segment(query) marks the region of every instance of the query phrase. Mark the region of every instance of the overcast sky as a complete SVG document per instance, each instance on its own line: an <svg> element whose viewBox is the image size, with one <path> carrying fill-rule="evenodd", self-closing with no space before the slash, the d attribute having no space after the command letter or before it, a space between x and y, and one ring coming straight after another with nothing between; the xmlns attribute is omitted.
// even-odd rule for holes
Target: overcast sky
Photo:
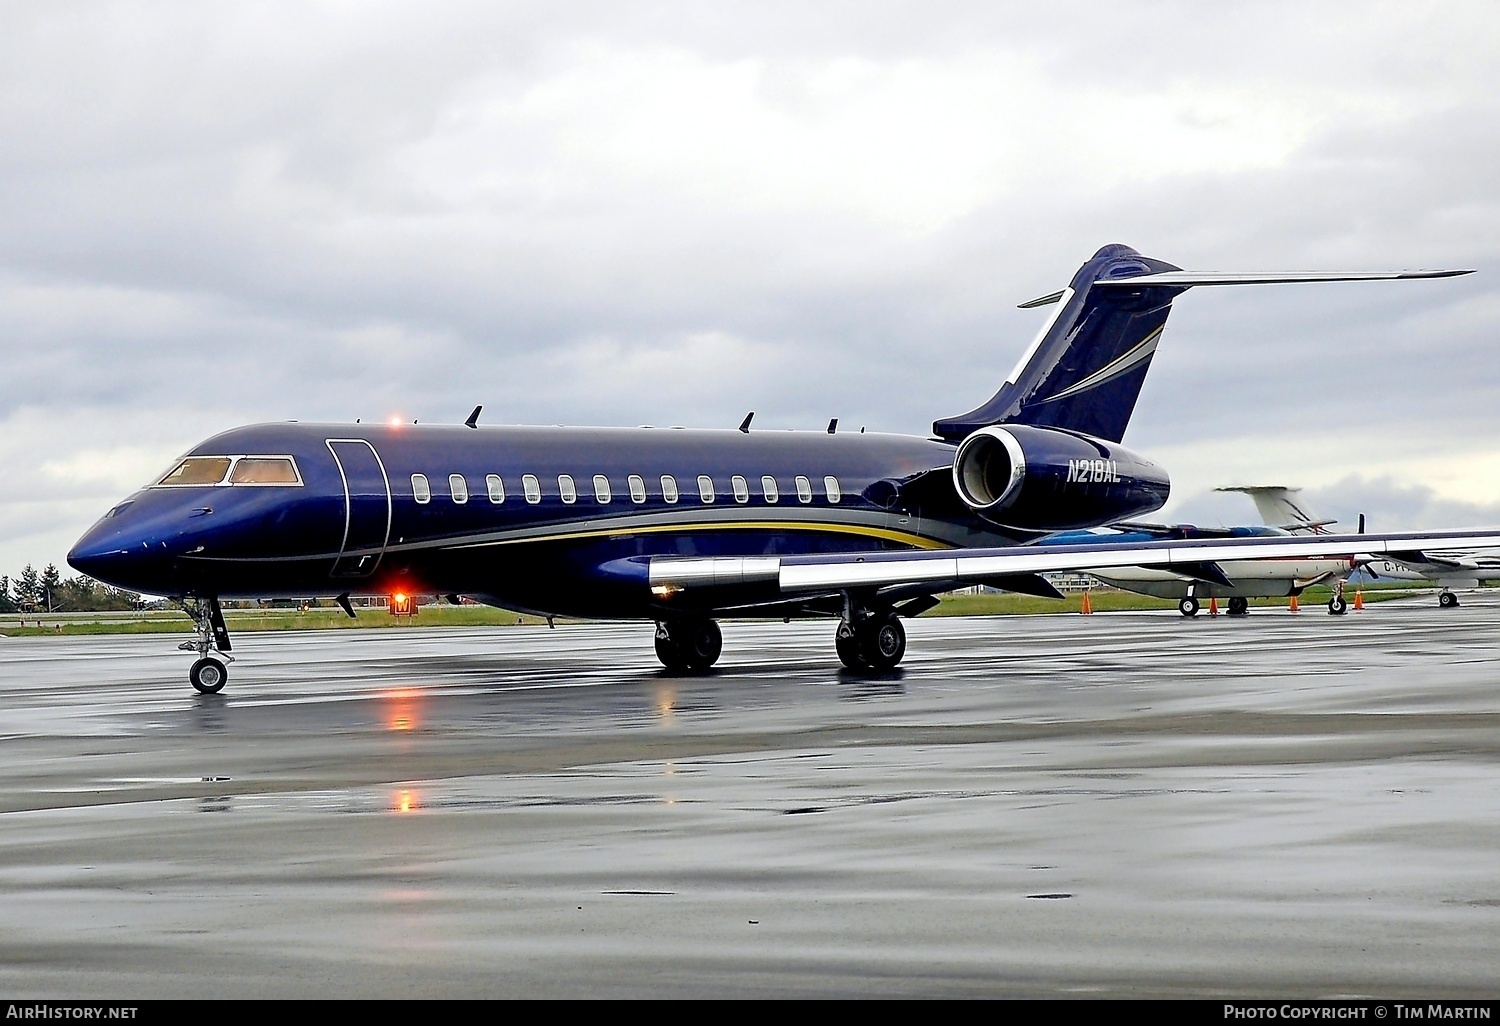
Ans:
<svg viewBox="0 0 1500 1026"><path fill-rule="evenodd" d="M1253 523L1249 499L1210 492L1221 484L1293 484L1321 515L1369 514L1374 529L1500 525L1500 4L1474 3L786 3L124 3L8 2L0 6L0 574L56 561L100 514L206 435L244 422L392 417L458 422L482 402L485 422L733 426L752 408L763 427L856 426L919 433L990 396L1047 313L1015 304L1061 287L1099 245L1117 241L1191 270L1477 267L1475 276L1437 281L1195 289L1177 301L1125 443L1169 467L1175 495L1160 519Z"/></svg>

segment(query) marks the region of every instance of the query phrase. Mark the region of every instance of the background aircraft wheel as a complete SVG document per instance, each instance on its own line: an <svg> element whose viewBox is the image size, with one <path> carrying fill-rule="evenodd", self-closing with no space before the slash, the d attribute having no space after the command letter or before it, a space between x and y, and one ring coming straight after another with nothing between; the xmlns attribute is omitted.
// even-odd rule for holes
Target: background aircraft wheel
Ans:
<svg viewBox="0 0 1500 1026"><path fill-rule="evenodd" d="M703 620L683 626L686 657L689 668L697 670L705 670L713 666L720 656L722 649L722 633L716 622L712 620Z"/></svg>
<svg viewBox="0 0 1500 1026"><path fill-rule="evenodd" d="M1236 616L1246 615L1248 612L1248 600L1243 597L1231 597L1228 601L1228 614Z"/></svg>
<svg viewBox="0 0 1500 1026"><path fill-rule="evenodd" d="M1336 594L1329 600L1328 608L1330 615L1342 615L1346 613L1347 609L1347 601L1342 595Z"/></svg>
<svg viewBox="0 0 1500 1026"><path fill-rule="evenodd" d="M1178 607L1182 615L1189 617L1195 616L1199 612L1200 605L1197 599L1191 596L1179 600Z"/></svg>
<svg viewBox="0 0 1500 1026"><path fill-rule="evenodd" d="M859 636L847 623L841 623L835 638L836 651L842 663L850 669L858 670L868 668L863 654Z"/></svg>
<svg viewBox="0 0 1500 1026"><path fill-rule="evenodd" d="M860 637L862 653L870 668L879 671L886 671L894 668L903 658L906 646L906 637L904 627L896 615L887 615L867 624Z"/></svg>
<svg viewBox="0 0 1500 1026"><path fill-rule="evenodd" d="M197 660L190 669L190 682L197 691L204 694L214 694L220 692L227 681L227 670L224 664L213 658L205 657Z"/></svg>
<svg viewBox="0 0 1500 1026"><path fill-rule="evenodd" d="M1439 594L1439 605L1443 608L1449 608L1459 606L1457 595L1446 591Z"/></svg>

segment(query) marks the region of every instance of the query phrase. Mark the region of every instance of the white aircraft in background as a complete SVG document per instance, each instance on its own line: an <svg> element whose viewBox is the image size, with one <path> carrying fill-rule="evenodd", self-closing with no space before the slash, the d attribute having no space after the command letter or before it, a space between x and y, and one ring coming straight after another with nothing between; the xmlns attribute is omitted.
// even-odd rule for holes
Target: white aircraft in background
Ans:
<svg viewBox="0 0 1500 1026"><path fill-rule="evenodd" d="M1460 604L1452 589L1476 589L1484 579L1500 578L1500 549L1459 549L1414 551L1407 553L1392 553L1384 557L1357 560L1358 568L1375 578L1436 583L1439 587L1439 606L1452 609ZM1222 488L1217 491L1240 491L1251 496L1264 523L1297 534L1321 534L1333 520L1317 520L1294 496L1299 489L1276 486ZM1364 518L1361 514L1358 533L1364 533Z"/></svg>

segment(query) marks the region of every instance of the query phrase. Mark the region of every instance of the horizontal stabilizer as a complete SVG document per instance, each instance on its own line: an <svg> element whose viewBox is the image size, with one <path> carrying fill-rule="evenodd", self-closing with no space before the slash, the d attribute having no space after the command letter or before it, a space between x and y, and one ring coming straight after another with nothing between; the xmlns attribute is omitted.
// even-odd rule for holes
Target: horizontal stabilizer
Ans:
<svg viewBox="0 0 1500 1026"><path fill-rule="evenodd" d="M1018 309L1031 309L1049 305L1059 302L1068 290L1064 289L1026 302L1018 305Z"/></svg>
<svg viewBox="0 0 1500 1026"><path fill-rule="evenodd" d="M1233 284L1265 284L1437 278L1458 276L1473 273L1473 269L1410 269L1397 271L1283 271L1261 272L1209 272L1169 271L1126 277L1097 280L1094 285L1107 288L1153 286L1186 287ZM1041 299L1032 303L1041 306Z"/></svg>

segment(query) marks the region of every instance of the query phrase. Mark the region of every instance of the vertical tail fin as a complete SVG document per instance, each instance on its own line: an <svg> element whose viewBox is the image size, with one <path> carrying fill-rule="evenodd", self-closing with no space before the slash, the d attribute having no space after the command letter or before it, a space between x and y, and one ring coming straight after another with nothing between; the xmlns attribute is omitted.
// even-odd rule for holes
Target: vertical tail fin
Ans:
<svg viewBox="0 0 1500 1026"><path fill-rule="evenodd" d="M1282 486L1234 486L1214 489L1218 491L1245 493L1253 499L1262 522L1266 525L1293 531L1304 531L1312 533L1324 533L1323 529L1336 521L1317 519L1295 496L1301 489Z"/></svg>
<svg viewBox="0 0 1500 1026"><path fill-rule="evenodd" d="M1115 244L1102 247L1075 275L1068 288L1022 305L1025 309L1057 303L1055 311L998 392L987 403L962 416L936 421L933 433L954 442L985 426L1011 423L1067 429L1114 442L1121 442L1174 299L1189 287L1212 285L1297 283L1449 277L1473 272L1466 270L1338 271L1291 271L1192 273L1144 256L1128 246Z"/></svg>
<svg viewBox="0 0 1500 1026"><path fill-rule="evenodd" d="M1174 298L1186 289L1172 285L1100 288L1098 283L1180 270L1172 265L1145 257L1126 245L1106 245L1078 270L1068 288L1022 306L1058 305L999 391L987 403L964 415L935 422L934 434L955 441L987 425L1012 423L1062 428L1117 442L1122 440Z"/></svg>

